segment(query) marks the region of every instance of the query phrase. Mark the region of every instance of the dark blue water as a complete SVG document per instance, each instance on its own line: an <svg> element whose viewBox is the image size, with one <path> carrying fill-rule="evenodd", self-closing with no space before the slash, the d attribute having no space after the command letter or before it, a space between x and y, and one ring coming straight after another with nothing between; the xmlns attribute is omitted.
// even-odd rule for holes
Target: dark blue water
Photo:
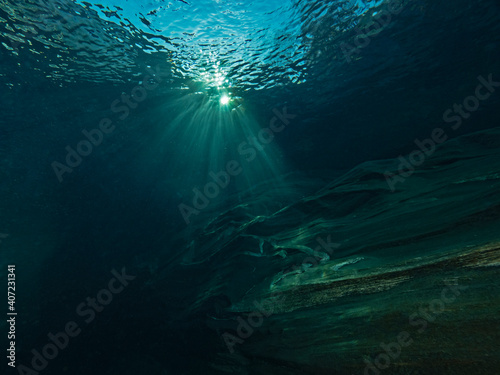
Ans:
<svg viewBox="0 0 500 375"><path fill-rule="evenodd" d="M498 281L498 253L500 117L500 4L494 0L469 1L358 0L304 1L106 1L34 0L17 2L8 0L0 2L0 264L3 284L8 288L8 265L15 265L15 311L4 300L5 312L16 311L15 339L6 338L11 327L6 314L0 325L6 352L14 341L15 360L3 358L0 373L37 374L376 374L496 373L498 361ZM408 318L428 298L435 298L449 281L467 284L475 292L445 309L432 327L386 366L376 364L381 345L408 329ZM284 298L243 334L241 324L256 310L255 304L278 296Z"/></svg>

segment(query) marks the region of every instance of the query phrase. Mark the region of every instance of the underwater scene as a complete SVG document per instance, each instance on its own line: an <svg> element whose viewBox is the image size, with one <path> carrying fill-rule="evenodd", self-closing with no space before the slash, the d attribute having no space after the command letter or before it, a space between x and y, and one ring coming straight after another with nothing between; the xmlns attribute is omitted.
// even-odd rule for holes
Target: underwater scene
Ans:
<svg viewBox="0 0 500 375"><path fill-rule="evenodd" d="M0 374L41 375L461 375L500 374L500 2L496 0L242 0L0 0L0 211L1 355Z"/></svg>

